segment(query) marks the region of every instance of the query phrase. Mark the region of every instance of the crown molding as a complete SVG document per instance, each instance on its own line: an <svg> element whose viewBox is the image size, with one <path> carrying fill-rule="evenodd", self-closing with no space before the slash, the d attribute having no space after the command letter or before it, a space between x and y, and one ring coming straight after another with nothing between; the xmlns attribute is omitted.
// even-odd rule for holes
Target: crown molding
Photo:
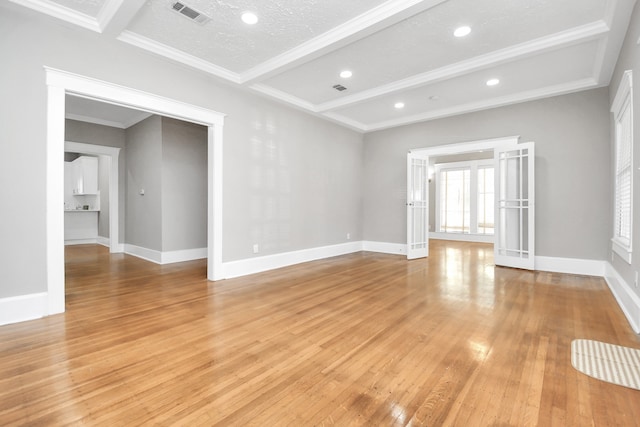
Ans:
<svg viewBox="0 0 640 427"><path fill-rule="evenodd" d="M125 0L106 0L97 17L97 21L100 28L100 32L103 32L104 30L109 24L123 4Z"/></svg>
<svg viewBox="0 0 640 427"><path fill-rule="evenodd" d="M140 111L140 113L128 118L129 119L122 123L125 129L126 129L152 116L154 114L144 111Z"/></svg>
<svg viewBox="0 0 640 427"><path fill-rule="evenodd" d="M322 112L361 103L375 98L395 92L414 88L468 74L483 69L518 59L522 59L555 49L582 42L589 41L607 34L610 30L604 21L597 21L592 23L499 50L464 61L413 76L335 100L323 103L317 105L318 111Z"/></svg>
<svg viewBox="0 0 640 427"><path fill-rule="evenodd" d="M66 113L65 116L66 119L88 123L117 128L122 129L126 129L126 126L122 123L114 121L107 120L81 115L70 113Z"/></svg>
<svg viewBox="0 0 640 427"><path fill-rule="evenodd" d="M281 72L302 62L306 62L324 54L360 39L409 17L449 0L390 0L296 47L256 66L241 74L241 83L247 83L262 78L266 78L276 72Z"/></svg>
<svg viewBox="0 0 640 427"><path fill-rule="evenodd" d="M322 113L322 116L334 122L350 128L361 133L367 132L369 130L368 126L360 122L339 114L330 112Z"/></svg>
<svg viewBox="0 0 640 427"><path fill-rule="evenodd" d="M36 11L73 24L99 33L101 32L101 27L97 19L85 14L73 10L48 0L8 0L18 5L26 7Z"/></svg>
<svg viewBox="0 0 640 427"><path fill-rule="evenodd" d="M366 126L366 132L376 131L426 121L475 112L539 99L567 94L579 91L598 87L597 81L592 78L586 78L571 82L523 92L515 94L462 105L454 107L405 117L376 123Z"/></svg>
<svg viewBox="0 0 640 427"><path fill-rule="evenodd" d="M210 74L237 84L241 84L241 80L239 75L225 68L218 66L194 56L169 46L162 44L130 31L124 31L116 38L121 41L148 51Z"/></svg>
<svg viewBox="0 0 640 427"><path fill-rule="evenodd" d="M258 83L250 86L249 85L249 89L267 96L273 98L283 102L300 108L313 113L317 112L316 106L309 102L300 98L279 90L267 85Z"/></svg>

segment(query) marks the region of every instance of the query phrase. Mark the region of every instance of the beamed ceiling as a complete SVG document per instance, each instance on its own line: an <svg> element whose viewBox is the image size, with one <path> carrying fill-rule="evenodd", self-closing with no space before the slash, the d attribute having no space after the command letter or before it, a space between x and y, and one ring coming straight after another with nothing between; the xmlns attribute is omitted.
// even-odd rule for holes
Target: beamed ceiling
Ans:
<svg viewBox="0 0 640 427"><path fill-rule="evenodd" d="M199 23L174 10L174 0L10 0L20 5L68 22L212 75L249 90L363 132L371 131L608 85L628 26L635 0L225 0L186 0L179 3L199 13L206 22ZM253 25L245 24L240 17L247 11L253 12L259 20ZM462 26L470 27L469 35L457 38L453 33ZM347 78L339 76L346 69L353 74ZM499 79L499 84L487 85L490 79ZM337 84L347 89L341 91L334 89Z"/></svg>

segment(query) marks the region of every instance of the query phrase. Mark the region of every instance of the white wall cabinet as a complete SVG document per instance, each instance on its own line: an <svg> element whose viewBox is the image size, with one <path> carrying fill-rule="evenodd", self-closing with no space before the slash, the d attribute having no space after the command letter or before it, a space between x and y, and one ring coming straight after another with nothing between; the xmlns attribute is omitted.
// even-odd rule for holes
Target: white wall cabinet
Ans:
<svg viewBox="0 0 640 427"><path fill-rule="evenodd" d="M73 184L73 195L93 195L98 194L98 157L80 156L72 162Z"/></svg>

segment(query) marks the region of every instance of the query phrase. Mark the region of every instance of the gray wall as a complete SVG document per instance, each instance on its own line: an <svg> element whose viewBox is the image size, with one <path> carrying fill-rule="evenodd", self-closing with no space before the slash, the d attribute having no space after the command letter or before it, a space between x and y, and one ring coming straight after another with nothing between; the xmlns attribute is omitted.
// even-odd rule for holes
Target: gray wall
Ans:
<svg viewBox="0 0 640 427"><path fill-rule="evenodd" d="M406 187L406 153L410 149L515 135L521 135L521 141L536 141L536 255L545 256L590 259L605 259L610 231L610 191L611 187L608 106L608 89L603 88L438 120L372 133L365 135L364 156L365 161L364 180L364 240L398 243L406 243L405 191Z"/></svg>
<svg viewBox="0 0 640 427"><path fill-rule="evenodd" d="M125 242L141 247L158 251L162 251L162 120L160 116L152 116L126 129L126 195L125 218ZM144 195L139 194L144 189Z"/></svg>
<svg viewBox="0 0 640 427"><path fill-rule="evenodd" d="M125 242L125 224L124 220L126 191L125 193L126 177L125 138L125 130L113 127L89 123L67 119L65 122L65 140L67 141L121 148L118 158L119 168L119 222L120 224L118 241ZM101 211L99 217L99 236L109 237L109 224L108 175L107 162L100 161L99 166L101 197ZM107 180L106 184L102 181Z"/></svg>
<svg viewBox="0 0 640 427"><path fill-rule="evenodd" d="M611 103L616 95L624 70L632 70L633 76L633 105L634 151L633 155L634 167L633 198L634 202L633 211L633 238L632 243L633 253L631 266L622 260L618 255L612 252L612 264L625 281L632 286L635 292L640 296L640 289L634 286L634 271L640 271L640 254L638 250L640 246L640 187L638 179L640 173L639 169L640 165L640 117L640 70L640 45L636 44L640 36L640 3L637 3L632 14L629 27L611 82L609 95ZM610 147L612 155L614 148L613 131L610 137L611 143ZM614 194L613 178L611 179L610 194ZM607 230L610 238L613 234L613 225ZM614 173L613 155L611 156L611 173ZM610 214L613 218L613 209L611 200L608 205L611 210Z"/></svg>
<svg viewBox="0 0 640 427"><path fill-rule="evenodd" d="M162 136L162 251L169 251L207 247L207 132L207 127L163 117L161 123Z"/></svg>
<svg viewBox="0 0 640 427"><path fill-rule="evenodd" d="M3 145L3 154L0 158L0 199L3 205L0 234L0 298L46 291L45 236L47 92L43 65L149 92L226 114L224 130L223 261L252 258L252 245L259 242L262 255L342 243L348 231L354 240L361 240L362 135L271 101L221 83L213 77L171 62L116 40L109 40L94 32L42 17L37 13L3 1L0 5L0 52L3 58L0 73L0 98L12 101L0 103L0 139ZM24 177L19 186L14 184L16 175ZM63 152L54 154L63 162ZM29 165L29 174L24 173L25 165Z"/></svg>

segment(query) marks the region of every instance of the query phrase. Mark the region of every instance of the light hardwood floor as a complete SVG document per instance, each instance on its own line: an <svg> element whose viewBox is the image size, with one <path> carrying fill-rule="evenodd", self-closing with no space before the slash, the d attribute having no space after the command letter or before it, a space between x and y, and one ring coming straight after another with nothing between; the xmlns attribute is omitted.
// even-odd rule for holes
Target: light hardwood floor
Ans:
<svg viewBox="0 0 640 427"><path fill-rule="evenodd" d="M570 342L580 337L640 348L640 344L601 278L494 268L491 245L432 241L430 258L408 262L404 257L362 252L231 280L206 282L204 261L158 266L126 255L111 255L100 246L67 247L67 313L38 320L0 327L0 425L134 425L325 426L330 425L411 426L625 426L640 425L640 392L601 382L574 371L570 363Z"/></svg>

